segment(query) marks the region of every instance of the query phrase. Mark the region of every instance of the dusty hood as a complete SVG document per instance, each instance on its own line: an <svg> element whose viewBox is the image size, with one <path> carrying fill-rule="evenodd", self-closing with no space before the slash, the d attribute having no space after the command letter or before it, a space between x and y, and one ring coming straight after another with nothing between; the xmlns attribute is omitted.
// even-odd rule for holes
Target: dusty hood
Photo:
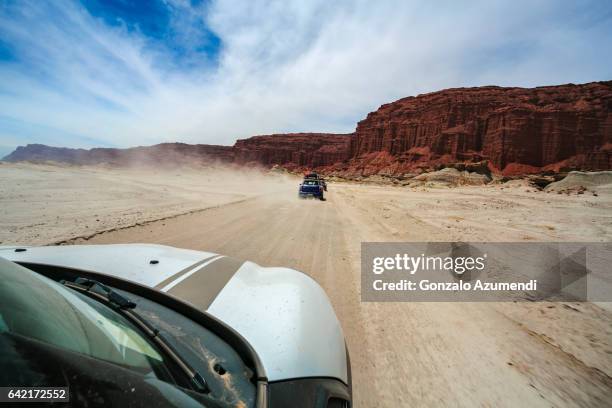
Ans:
<svg viewBox="0 0 612 408"><path fill-rule="evenodd" d="M0 247L0 256L13 261L44 264L95 272L132 281L175 296L220 319L240 333L258 353L270 381L308 377L332 377L347 382L346 357L344 338L338 321L326 294L316 282L301 272L286 268L264 268L252 262L246 262L212 253L148 244L120 244L116 245L99 245L36 247ZM24 248L26 251L16 252L16 248Z"/></svg>

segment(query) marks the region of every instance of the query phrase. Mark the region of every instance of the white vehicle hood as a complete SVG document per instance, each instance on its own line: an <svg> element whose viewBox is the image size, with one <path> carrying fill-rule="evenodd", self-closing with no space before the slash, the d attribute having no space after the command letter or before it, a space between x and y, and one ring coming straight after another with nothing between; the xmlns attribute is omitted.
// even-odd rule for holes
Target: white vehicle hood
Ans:
<svg viewBox="0 0 612 408"><path fill-rule="evenodd" d="M344 338L339 322L325 293L315 281L303 273L287 268L265 268L251 262L244 262L212 253L148 244L118 244L114 245L88 245L37 247L0 247L0 256L13 261L50 265L100 273L128 280L171 294L220 319L242 335L257 353L265 369L269 381L309 377L325 377L336 378L347 383L347 365ZM16 253L17 248L27 249Z"/></svg>

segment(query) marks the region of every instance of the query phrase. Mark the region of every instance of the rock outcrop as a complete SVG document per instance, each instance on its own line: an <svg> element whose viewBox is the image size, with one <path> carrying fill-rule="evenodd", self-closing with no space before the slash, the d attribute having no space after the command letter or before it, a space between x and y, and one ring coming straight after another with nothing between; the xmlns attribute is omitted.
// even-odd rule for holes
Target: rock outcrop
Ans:
<svg viewBox="0 0 612 408"><path fill-rule="evenodd" d="M488 183L492 180L488 175L471 172L458 170L455 168L443 168L445 169L421 174L411 179L406 185L413 187L414 186L423 186L434 187L438 186L453 187L464 185L483 185Z"/></svg>
<svg viewBox="0 0 612 408"><path fill-rule="evenodd" d="M398 174L420 170L431 170L449 163L488 160L493 171L509 175L573 169L603 170L612 168L612 81L596 83L542 87L530 89L520 88L485 87L451 89L402 99L382 106L359 123L351 144L350 165L345 167L344 172L366 175L378 173Z"/></svg>
<svg viewBox="0 0 612 408"><path fill-rule="evenodd" d="M280 134L256 136L239 140L234 144L234 162L238 164L256 164L270 167L274 165L278 165L291 170L301 168L317 168L329 166L349 160L349 150L352 134L301 133L293 134Z"/></svg>
<svg viewBox="0 0 612 408"><path fill-rule="evenodd" d="M545 191L549 192L566 193L571 193L573 192L580 193L580 191L591 191L593 192L607 190L612 192L612 171L594 172L584 172L572 171L563 179L547 185Z"/></svg>

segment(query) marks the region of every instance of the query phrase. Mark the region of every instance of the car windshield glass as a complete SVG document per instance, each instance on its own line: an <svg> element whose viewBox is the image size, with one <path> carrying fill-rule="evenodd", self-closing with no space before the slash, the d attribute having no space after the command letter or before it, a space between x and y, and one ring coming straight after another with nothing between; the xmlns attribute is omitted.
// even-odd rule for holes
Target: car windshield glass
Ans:
<svg viewBox="0 0 612 408"><path fill-rule="evenodd" d="M133 293L114 288L115 292L128 297L137 304L137 309L140 317L144 318L157 329L184 359L190 363L191 367L201 374L207 382L213 396L220 402L224 402L233 407L250 407L255 405L256 390L252 381L254 374L253 370L244 363L240 355L222 338L216 335L203 326L176 312L160 304Z"/></svg>
<svg viewBox="0 0 612 408"><path fill-rule="evenodd" d="M165 378L169 376L162 357L147 339L143 337L127 319L108 307L45 277L4 259L0 257L0 333L7 332L31 338L69 350L81 353L135 370L145 375L150 375L160 378Z"/></svg>
<svg viewBox="0 0 612 408"><path fill-rule="evenodd" d="M307 185L318 185L318 182L313 180L307 180L302 184Z"/></svg>

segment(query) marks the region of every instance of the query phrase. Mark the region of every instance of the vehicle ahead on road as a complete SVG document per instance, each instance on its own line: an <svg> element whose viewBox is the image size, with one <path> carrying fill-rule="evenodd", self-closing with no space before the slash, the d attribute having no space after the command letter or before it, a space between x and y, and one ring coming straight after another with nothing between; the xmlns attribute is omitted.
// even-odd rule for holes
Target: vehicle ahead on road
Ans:
<svg viewBox="0 0 612 408"><path fill-rule="evenodd" d="M212 253L180 249L158 245L111 245L32 247L0 247L0 385L15 387L68 387L71 406L104 407L351 407L350 363L342 331L329 300L320 286L305 274L286 268L267 268Z"/></svg>
<svg viewBox="0 0 612 408"><path fill-rule="evenodd" d="M308 178L303 180L299 187L299 198L307 198L311 197L321 199L319 200L324 200L324 188L320 180Z"/></svg>
<svg viewBox="0 0 612 408"><path fill-rule="evenodd" d="M324 191L327 191L327 185L325 179L316 173L306 173L304 176L304 180L310 179L319 180L324 189Z"/></svg>

